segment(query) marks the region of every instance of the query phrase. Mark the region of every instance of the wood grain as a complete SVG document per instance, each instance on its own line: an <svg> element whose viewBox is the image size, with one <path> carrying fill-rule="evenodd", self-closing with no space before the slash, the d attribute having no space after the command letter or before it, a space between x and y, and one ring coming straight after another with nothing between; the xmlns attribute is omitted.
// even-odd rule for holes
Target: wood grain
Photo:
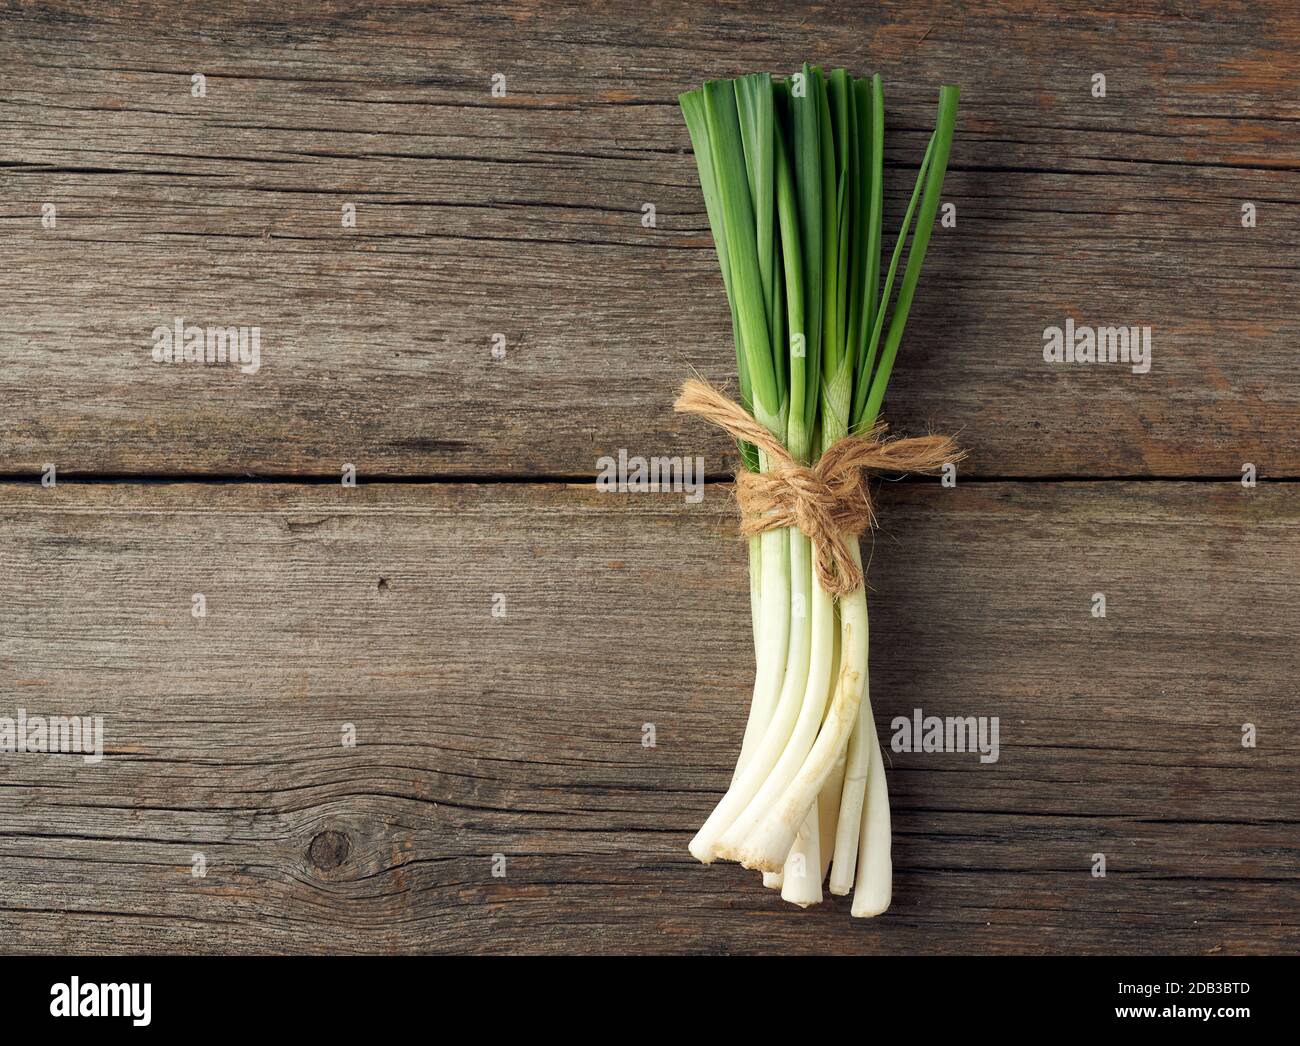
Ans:
<svg viewBox="0 0 1300 1046"><path fill-rule="evenodd" d="M725 486L691 507L678 495L610 495L562 484L303 486L283 484L0 484L0 714L101 714L107 719L104 762L35 754L0 757L0 941L7 952L468 952L1199 953L1294 952L1300 942L1297 900L1299 730L1294 715L1294 644L1300 621L1300 555L1296 486L1189 483L961 483L952 491L928 482L886 485L872 558L872 694L881 731L896 714L998 715L1002 758L989 766L968 755L892 754L896 904L882 920L852 921L842 900L800 913L733 866L700 867L686 855L686 841L724 789L739 740L752 669L744 565ZM1094 591L1108 596L1106 619L1089 614ZM1256 724L1258 748L1242 747L1242 724ZM207 618L190 616L193 593L206 595ZM1107 855L1107 877L1091 877L1093 854ZM656 724L656 748L641 746L644 723ZM506 616L492 617L493 594L504 593ZM492 876L493 854L505 854L505 877ZM205 856L206 877L192 876L193 855Z"/></svg>
<svg viewBox="0 0 1300 1046"><path fill-rule="evenodd" d="M885 75L888 97L889 214L896 220L943 81L961 84L964 96L945 199L957 205L957 228L938 230L888 407L898 426L962 431L974 476L1234 476L1247 460L1272 477L1300 476L1295 367L1300 136L1300 22L1291 3L1229 4L1114 0L1082 9L1044 3L797 5L438 4L236 3L62 3L6 4L0 50L0 467L12 476L55 462L68 474L337 476L345 462L372 476L587 477L601 454L704 451L713 476L733 462L726 441L670 414L672 391L693 369L722 381L733 369L724 296L676 94L708 77L791 67L806 57ZM196 325L260 325L265 363L258 375L151 362L150 331L179 317ZM1153 327L1153 370L1048 366L1041 359L1043 329L1065 322ZM1258 228L1240 227L1245 201L1258 206ZM357 205L357 228L340 228L342 204ZM206 98L190 96L192 73L208 76ZM57 206L57 227L41 228L42 204ZM1097 71L1108 76L1104 101L1089 94ZM491 358L492 334L506 336L507 358ZM507 97L490 96L492 74L506 75ZM641 226L643 203L656 206L657 227Z"/></svg>

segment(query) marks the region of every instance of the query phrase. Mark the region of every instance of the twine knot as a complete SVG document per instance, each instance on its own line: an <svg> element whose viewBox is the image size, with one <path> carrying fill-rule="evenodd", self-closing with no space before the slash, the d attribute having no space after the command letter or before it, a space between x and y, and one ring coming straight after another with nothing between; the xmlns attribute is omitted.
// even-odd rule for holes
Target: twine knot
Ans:
<svg viewBox="0 0 1300 1046"><path fill-rule="evenodd" d="M846 436L831 445L811 467L800 464L773 434L736 403L704 381L688 379L673 407L676 412L697 414L726 430L733 438L754 444L765 454L767 468L761 472L741 471L736 478L736 496L741 512L741 534L748 536L786 527L798 527L814 544L818 581L828 594L845 597L863 584L863 574L848 542L877 524L867 481L868 471L904 472L932 472L965 456L950 437L935 435L885 440L887 426L879 421L867 432Z"/></svg>

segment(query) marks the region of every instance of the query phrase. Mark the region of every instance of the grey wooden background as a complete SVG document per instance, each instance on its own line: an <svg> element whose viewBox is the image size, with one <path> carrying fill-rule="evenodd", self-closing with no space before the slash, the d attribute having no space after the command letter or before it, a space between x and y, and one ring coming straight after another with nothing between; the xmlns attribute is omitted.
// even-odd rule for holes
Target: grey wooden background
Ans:
<svg viewBox="0 0 1300 1046"><path fill-rule="evenodd" d="M105 715L106 759L0 753L0 949L9 952L1277 952L1300 946L1296 636L1300 629L1300 396L1296 370L1300 180L1300 20L1290 3L908 4L123 4L0 4L0 713ZM957 227L937 230L887 409L897 428L958 430L973 453L953 491L929 481L884 484L872 555L872 692L880 727L912 711L1001 717L1002 760L988 767L965 755L893 754L895 907L881 920L852 921L843 900L798 912L734 866L697 866L684 845L728 782L752 675L744 560L723 481L695 506L676 494L602 495L590 486L601 454L702 453L716 481L735 464L725 440L669 409L675 388L692 370L724 382L734 367L725 302L676 94L709 77L791 69L805 58L885 76L889 215L896 221L944 81L964 90L945 199L957 205ZM262 327L262 371L153 363L149 331L175 319ZM1043 364L1042 329L1066 321L1153 327L1152 372ZM1108 617L1090 616L1095 591L1107 593Z"/></svg>

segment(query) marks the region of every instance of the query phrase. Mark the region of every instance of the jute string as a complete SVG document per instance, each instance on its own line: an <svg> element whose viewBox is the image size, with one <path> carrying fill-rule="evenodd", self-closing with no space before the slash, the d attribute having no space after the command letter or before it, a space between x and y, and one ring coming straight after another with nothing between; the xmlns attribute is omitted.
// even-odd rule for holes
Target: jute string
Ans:
<svg viewBox="0 0 1300 1046"><path fill-rule="evenodd" d="M879 421L868 431L844 437L831 445L811 467L798 463L778 439L738 404L704 381L688 379L673 407L676 412L696 414L718 425L735 438L755 445L767 456L767 472L741 471L736 477L736 495L741 513L741 534L749 536L780 528L797 527L813 542L818 580L830 595L845 596L855 591L865 580L848 544L876 523L868 485L867 472L932 472L965 456L952 438L936 435L886 440L887 425Z"/></svg>

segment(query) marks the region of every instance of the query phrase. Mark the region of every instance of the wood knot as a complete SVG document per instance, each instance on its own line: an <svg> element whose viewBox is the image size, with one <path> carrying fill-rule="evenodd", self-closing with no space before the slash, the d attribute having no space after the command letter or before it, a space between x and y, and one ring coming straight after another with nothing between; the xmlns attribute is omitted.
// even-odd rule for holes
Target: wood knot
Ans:
<svg viewBox="0 0 1300 1046"><path fill-rule="evenodd" d="M328 871L337 868L346 860L350 852L350 843L348 838L343 832L328 830L317 834L311 841L308 848L308 858L317 869Z"/></svg>

